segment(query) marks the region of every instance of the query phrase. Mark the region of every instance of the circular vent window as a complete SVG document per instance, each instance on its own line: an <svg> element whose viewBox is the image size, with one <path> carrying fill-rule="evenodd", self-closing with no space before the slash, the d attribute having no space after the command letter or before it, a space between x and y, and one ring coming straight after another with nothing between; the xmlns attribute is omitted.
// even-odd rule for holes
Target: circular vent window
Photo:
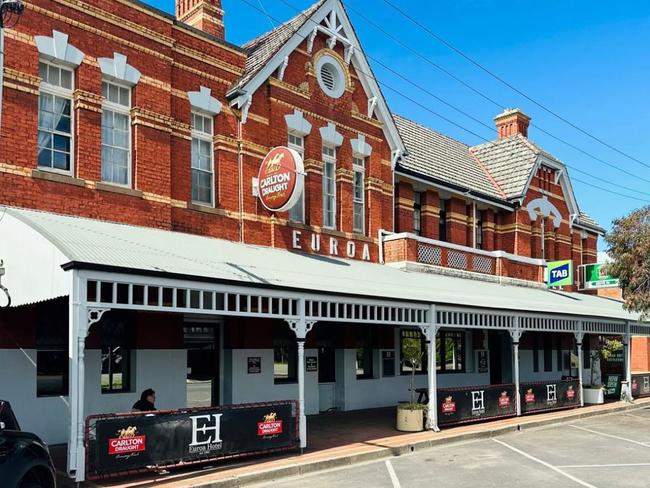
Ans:
<svg viewBox="0 0 650 488"><path fill-rule="evenodd" d="M330 97L334 98L338 98L342 96L345 90L345 78L342 67L334 57L327 55L323 55L318 61L316 69L317 77L319 85L324 92Z"/></svg>

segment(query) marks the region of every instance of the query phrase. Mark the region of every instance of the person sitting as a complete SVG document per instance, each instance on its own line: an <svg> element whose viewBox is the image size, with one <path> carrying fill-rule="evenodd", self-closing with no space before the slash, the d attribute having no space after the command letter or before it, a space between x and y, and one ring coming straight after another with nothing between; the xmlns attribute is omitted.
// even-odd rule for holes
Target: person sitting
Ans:
<svg viewBox="0 0 650 488"><path fill-rule="evenodd" d="M156 396L154 389L147 389L142 392L140 400L135 403L132 408L133 411L152 411L156 410L155 403Z"/></svg>

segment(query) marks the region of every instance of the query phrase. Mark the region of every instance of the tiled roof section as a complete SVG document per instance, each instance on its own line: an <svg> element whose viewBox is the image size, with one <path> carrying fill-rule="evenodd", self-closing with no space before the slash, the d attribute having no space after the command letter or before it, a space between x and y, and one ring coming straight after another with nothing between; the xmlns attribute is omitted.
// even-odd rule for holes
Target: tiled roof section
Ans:
<svg viewBox="0 0 650 488"><path fill-rule="evenodd" d="M598 222L586 213L581 211L575 223L579 225L582 225L586 227L592 228L601 232L605 234L605 229L601 226L600 226Z"/></svg>
<svg viewBox="0 0 650 488"><path fill-rule="evenodd" d="M395 122L409 154L398 164L401 168L422 174L436 180L477 192L487 196L501 200L505 199L505 195L480 162L470 154L469 146L398 115L394 115Z"/></svg>
<svg viewBox="0 0 650 488"><path fill-rule="evenodd" d="M319 1L290 20L270 31L244 44L243 47L246 51L248 56L246 61L244 74L231 89L235 89L242 86L252 79L283 46L303 25L308 19L326 0L319 0Z"/></svg>
<svg viewBox="0 0 650 488"><path fill-rule="evenodd" d="M539 149L520 134L472 147L470 151L484 164L509 199L517 197L522 194L539 153Z"/></svg>

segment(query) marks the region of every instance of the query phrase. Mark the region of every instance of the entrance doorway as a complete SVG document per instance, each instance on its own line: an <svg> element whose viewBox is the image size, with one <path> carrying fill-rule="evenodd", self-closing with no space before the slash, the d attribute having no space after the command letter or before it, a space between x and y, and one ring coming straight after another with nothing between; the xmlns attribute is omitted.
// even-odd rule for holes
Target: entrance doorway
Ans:
<svg viewBox="0 0 650 488"><path fill-rule="evenodd" d="M512 374L512 350L509 334L503 331L488 331L489 365L490 363L490 384L494 385L511 383L513 381Z"/></svg>
<svg viewBox="0 0 650 488"><path fill-rule="evenodd" d="M184 342L187 353L187 407L202 407L219 405L219 324L186 323L184 327Z"/></svg>

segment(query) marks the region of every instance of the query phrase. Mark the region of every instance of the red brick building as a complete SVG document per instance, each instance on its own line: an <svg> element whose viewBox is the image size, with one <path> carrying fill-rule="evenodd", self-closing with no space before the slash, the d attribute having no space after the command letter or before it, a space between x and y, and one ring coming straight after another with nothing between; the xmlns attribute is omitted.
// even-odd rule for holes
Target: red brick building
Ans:
<svg viewBox="0 0 650 488"><path fill-rule="evenodd" d="M615 302L566 290L548 291L543 283L546 260L572 259L575 265L596 261L597 238L604 230L578 208L565 165L528 139L529 116L515 109L496 116L497 140L473 148L390 112L341 1L321 0L295 18L239 47L224 39L224 14L219 0L177 0L175 17L135 0L29 0L19 25L6 29L0 150L1 258L5 259L5 282L14 299L11 309L0 309L0 391L14 403L52 412L48 419L33 415L26 426L54 443L69 443L69 473L84 478L83 420L87 414L128 410L144 387L157 389L161 409L299 398L302 448L306 445L305 414L392 405L405 396L409 372L401 359L404 341L417 340L427 358L416 381L430 393L430 428L436 428L436 387L511 384L520 415L520 381L576 381L589 369L589 344L600 334L629 335L647 330ZM295 149L304 160L305 184L298 203L288 211L271 213L260 203L257 176L263 157L276 145ZM259 360L261 373L246 372L250 359ZM316 369L305 369L305 355L313 359Z"/></svg>

